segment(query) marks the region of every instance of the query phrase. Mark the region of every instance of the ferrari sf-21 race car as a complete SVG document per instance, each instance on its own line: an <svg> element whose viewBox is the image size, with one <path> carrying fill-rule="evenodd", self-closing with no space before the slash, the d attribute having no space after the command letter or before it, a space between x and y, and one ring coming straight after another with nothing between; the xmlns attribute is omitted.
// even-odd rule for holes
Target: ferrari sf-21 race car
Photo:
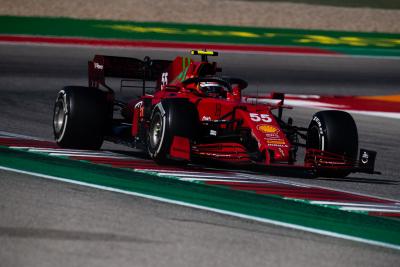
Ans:
<svg viewBox="0 0 400 267"><path fill-rule="evenodd" d="M283 109L292 107L284 105L284 93L271 93L270 97L264 97L263 101L242 95L242 91L247 87L247 82L239 78L218 75L222 70L216 63L207 61L209 56L217 56L218 52L197 50L190 53L200 56L202 60L196 61L191 58L178 56L172 61L146 58L142 59L97 55L88 63L89 81L88 87L74 86L64 87L59 93L55 103L53 122L54 136L58 145L63 148L92 149L100 149L104 140L120 143L146 151L152 159L159 163L175 163L184 164L199 159L224 162L284 170L288 169L305 170L315 176L344 177L353 172L375 173L374 168L376 152L364 149L358 150L358 134L356 125L351 115L342 111L332 110L316 112L307 128L295 126L292 119L283 120ZM116 94L107 81L118 79L120 89L129 89L140 92L140 96L125 102L116 99ZM299 146L304 149L304 159L301 164L296 163Z"/></svg>

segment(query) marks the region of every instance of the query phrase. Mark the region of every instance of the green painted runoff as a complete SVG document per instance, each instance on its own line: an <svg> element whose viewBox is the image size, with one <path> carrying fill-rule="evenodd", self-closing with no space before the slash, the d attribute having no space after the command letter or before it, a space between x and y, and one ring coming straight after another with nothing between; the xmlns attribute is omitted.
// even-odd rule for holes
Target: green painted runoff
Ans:
<svg viewBox="0 0 400 267"><path fill-rule="evenodd" d="M400 221L388 218L376 217L308 204L303 202L294 201L275 196L260 195L252 192L231 190L225 187L195 183L143 173L125 169L118 169L108 166L73 160L18 150L0 146L0 166L30 172L53 176L75 181L113 188L186 203L250 216L322 230L383 243L400 247Z"/></svg>
<svg viewBox="0 0 400 267"><path fill-rule="evenodd" d="M328 50L343 54L380 56L400 56L400 34L351 32L337 31L305 30L248 27L220 26L169 23L99 20L86 20L66 18L32 17L0 16L0 35L26 35L105 39L155 41L166 41L200 43L252 45L275 46L310 47Z"/></svg>

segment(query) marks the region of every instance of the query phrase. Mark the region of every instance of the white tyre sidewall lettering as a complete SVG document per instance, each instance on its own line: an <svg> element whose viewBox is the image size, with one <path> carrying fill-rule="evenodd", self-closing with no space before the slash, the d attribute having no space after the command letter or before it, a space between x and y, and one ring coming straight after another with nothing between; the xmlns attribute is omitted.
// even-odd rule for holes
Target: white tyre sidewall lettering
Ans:
<svg viewBox="0 0 400 267"><path fill-rule="evenodd" d="M321 150L324 151L325 149L325 133L323 129L323 125L319 118L315 116L312 120L315 122L317 127L318 127L318 131L320 136L321 146Z"/></svg>

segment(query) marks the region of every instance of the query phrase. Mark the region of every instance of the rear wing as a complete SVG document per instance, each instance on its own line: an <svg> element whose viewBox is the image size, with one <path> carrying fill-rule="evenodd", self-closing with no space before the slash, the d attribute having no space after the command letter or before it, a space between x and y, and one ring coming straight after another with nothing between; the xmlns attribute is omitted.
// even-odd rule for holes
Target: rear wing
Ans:
<svg viewBox="0 0 400 267"><path fill-rule="evenodd" d="M163 72L167 71L171 63L171 60L152 60L148 57L146 57L142 60L134 58L120 57L113 56L95 55L94 59L88 62L88 69L89 87L97 88L101 85L110 90L113 91L110 87L106 85L106 77L113 77L132 80L139 80L143 82L143 96L145 93L145 81L158 81L160 78Z"/></svg>

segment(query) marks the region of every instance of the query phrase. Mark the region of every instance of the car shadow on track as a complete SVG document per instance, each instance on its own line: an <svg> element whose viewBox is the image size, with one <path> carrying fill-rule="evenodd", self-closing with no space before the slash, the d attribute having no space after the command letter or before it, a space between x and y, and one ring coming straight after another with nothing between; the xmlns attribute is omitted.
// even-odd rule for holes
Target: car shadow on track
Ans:
<svg viewBox="0 0 400 267"><path fill-rule="evenodd" d="M378 184L395 185L399 185L400 183L399 181L387 179L366 178L358 177L353 177L349 176L351 177L337 178L327 178L323 177L315 178L313 179L322 180L332 181L349 182L359 183L372 184Z"/></svg>
<svg viewBox="0 0 400 267"><path fill-rule="evenodd" d="M207 169L213 170L217 169L223 171L231 171L257 175L264 175L282 177L286 177L304 179L327 181L335 181L351 183L377 184L388 185L399 185L400 182L395 180L374 178L356 177L350 176L341 178L323 177L315 177L315 174L307 170L303 170L294 168L293 169L281 167L272 168L267 166L238 164L227 163L216 161L202 159L198 159L189 165L175 164L168 164L160 165L160 167L178 167L184 170L200 170L207 171ZM136 151L107 150L140 160L147 160L152 161L148 154L140 150Z"/></svg>

